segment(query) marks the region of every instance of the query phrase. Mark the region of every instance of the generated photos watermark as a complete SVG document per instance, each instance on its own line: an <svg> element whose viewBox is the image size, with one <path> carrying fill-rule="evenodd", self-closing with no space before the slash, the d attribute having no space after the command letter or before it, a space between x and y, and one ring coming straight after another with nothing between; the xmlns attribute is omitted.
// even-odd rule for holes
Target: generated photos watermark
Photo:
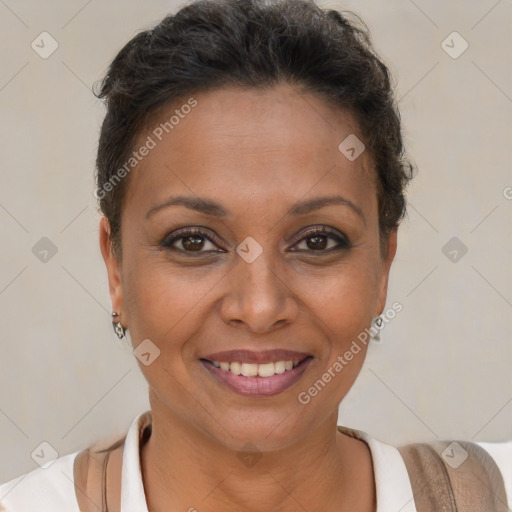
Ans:
<svg viewBox="0 0 512 512"><path fill-rule="evenodd" d="M102 187L94 191L94 195L97 200L101 200L119 184L144 158L150 154L150 151L157 147L158 143L162 141L165 135L171 133L175 128L192 110L198 103L196 99L192 97L178 109L175 109L174 114L166 121L159 124L147 137L145 141L127 160L122 167L119 168Z"/></svg>
<svg viewBox="0 0 512 512"><path fill-rule="evenodd" d="M371 337L376 336L385 325L395 318L397 314L404 310L402 305L399 301L392 303L392 306L380 315L382 321L380 326L371 326L358 334L357 339L353 340L351 345L343 354L339 355L334 363L325 371L321 377L305 391L300 392L297 397L299 402L304 405L309 404L313 397L317 396L319 392L323 390L327 384L341 372L354 358L358 354L362 351L362 347L367 345Z"/></svg>

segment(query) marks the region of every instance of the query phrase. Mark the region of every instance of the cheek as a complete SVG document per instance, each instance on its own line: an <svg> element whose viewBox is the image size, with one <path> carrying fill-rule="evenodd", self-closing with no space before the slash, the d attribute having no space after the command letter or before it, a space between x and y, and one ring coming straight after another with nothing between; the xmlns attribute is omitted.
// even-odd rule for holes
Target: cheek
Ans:
<svg viewBox="0 0 512 512"><path fill-rule="evenodd" d="M189 267L181 268L167 261L156 261L147 255L135 258L126 264L126 271L123 282L129 329L134 346L148 337L169 357L177 356L179 352L188 348L186 341L205 323L207 307L215 293L215 288L226 272L224 269L209 270Z"/></svg>
<svg viewBox="0 0 512 512"><path fill-rule="evenodd" d="M369 325L373 308L378 295L378 274L374 266L366 259L364 254L359 254L332 269L327 274L325 271L316 275L313 273L302 279L297 279L294 285L294 291L299 287L298 295L301 295L307 305L323 322L331 335L343 340L357 333Z"/></svg>
<svg viewBox="0 0 512 512"><path fill-rule="evenodd" d="M325 358L319 362L323 372L331 369L331 378L333 373L339 378L333 379L339 385L337 396L343 397L355 380L363 364L370 338L368 332L372 318L372 312L378 296L378 274L376 267L364 261L364 254L360 257L339 267L337 271L321 279L310 279L309 286L309 305L314 313L313 320L323 331L329 342L328 350L324 352Z"/></svg>
<svg viewBox="0 0 512 512"><path fill-rule="evenodd" d="M315 292L310 292L309 303L313 308L312 322L322 331L325 342L315 362L315 368L311 375L301 386L298 397L300 404L312 403L316 411L327 410L337 407L347 394L358 377L364 362L370 338L366 330L370 326L372 309L376 296L376 273L371 266L362 265L363 256L339 268L337 272L322 280L314 279L309 283ZM313 284L319 285L313 288Z"/></svg>
<svg viewBox="0 0 512 512"><path fill-rule="evenodd" d="M187 365L192 357L187 340L192 339L204 320L201 316L201 304L212 285L208 286L208 279L204 280L187 278L187 273L167 265L141 262L133 266L133 272L127 272L123 285L126 291L126 306L128 313L128 325L134 350L143 340L149 339L159 350L159 356L147 366L139 362L139 367L151 388L159 395L160 399L178 405L182 400L183 387L188 388L192 386Z"/></svg>

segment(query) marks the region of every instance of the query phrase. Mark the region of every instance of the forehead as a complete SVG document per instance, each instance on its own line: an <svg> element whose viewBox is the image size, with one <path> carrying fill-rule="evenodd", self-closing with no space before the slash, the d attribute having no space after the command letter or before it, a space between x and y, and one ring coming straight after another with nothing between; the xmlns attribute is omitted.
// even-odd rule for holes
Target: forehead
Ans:
<svg viewBox="0 0 512 512"><path fill-rule="evenodd" d="M311 191L334 192L333 188L347 192L355 200L364 201L375 194L373 162L367 150L352 162L340 151L339 146L347 137L356 137L361 140L362 136L353 116L348 112L335 107L316 95L299 91L287 83L267 89L224 88L191 95L160 109L152 118L150 125L140 136L136 148L151 140L152 149L144 156L131 173L126 199L141 205L164 199L169 192L191 195L208 195L226 200L245 200L263 193L270 203L274 197L282 200L288 195L291 203Z"/></svg>

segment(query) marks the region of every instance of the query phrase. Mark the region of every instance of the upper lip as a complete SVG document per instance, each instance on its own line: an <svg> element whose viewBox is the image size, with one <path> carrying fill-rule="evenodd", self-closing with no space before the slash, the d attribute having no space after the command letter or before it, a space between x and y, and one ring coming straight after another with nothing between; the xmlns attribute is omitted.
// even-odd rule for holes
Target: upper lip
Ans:
<svg viewBox="0 0 512 512"><path fill-rule="evenodd" d="M287 350L283 349L279 349L260 351L254 351L242 349L236 349L238 350L221 351L204 356L202 359L219 362L233 362L261 364L279 361L288 361L299 362L311 355L307 353Z"/></svg>

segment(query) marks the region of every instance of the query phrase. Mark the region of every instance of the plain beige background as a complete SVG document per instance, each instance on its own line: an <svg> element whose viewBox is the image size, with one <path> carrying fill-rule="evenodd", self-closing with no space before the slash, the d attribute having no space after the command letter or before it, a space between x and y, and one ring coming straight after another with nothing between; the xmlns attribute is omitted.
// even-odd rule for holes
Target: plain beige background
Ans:
<svg viewBox="0 0 512 512"><path fill-rule="evenodd" d="M447 1L405 0L324 1L320 5L356 11L367 23L377 49L395 75L408 150L419 171L409 192L409 213L400 230L398 252L392 271L387 305L399 300L404 310L383 329L381 343L373 345L358 382L342 405L339 422L394 444L439 438L494 441L512 438L512 169L512 67L510 62L512 7L510 0ZM103 107L91 93L92 84L101 78L114 54L138 31L148 28L181 4L171 1L0 0L1 65L0 72L1 145L0 160L0 222L2 237L0 256L0 482L37 467L30 454L45 440L61 455L83 448L97 439L124 433L135 415L148 408L147 387L132 354L118 343L110 326L108 286L97 242L98 215L93 194L94 160ZM48 59L41 58L30 45L45 30L60 46ZM58 252L43 263L32 250L43 236L51 240ZM455 236L457 245L442 249ZM467 41L467 51L455 58Z"/></svg>

